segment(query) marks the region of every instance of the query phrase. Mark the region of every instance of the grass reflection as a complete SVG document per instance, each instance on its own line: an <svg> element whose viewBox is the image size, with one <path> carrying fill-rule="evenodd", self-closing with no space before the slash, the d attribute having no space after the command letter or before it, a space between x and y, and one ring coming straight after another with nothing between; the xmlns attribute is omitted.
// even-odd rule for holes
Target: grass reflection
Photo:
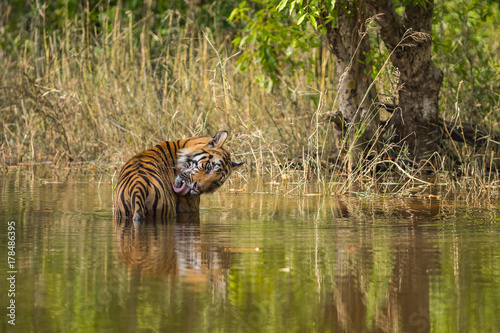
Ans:
<svg viewBox="0 0 500 333"><path fill-rule="evenodd" d="M401 198L362 198L354 196L293 196L266 190L264 183L249 186L245 192L223 191L203 198L199 215L186 215L170 221L151 221L138 225L128 220L113 220L110 212L112 187L108 184L68 182L58 183L43 182L20 173L0 178L0 219L3 223L16 219L19 275L17 290L18 330L37 332L39 327L51 332L151 331L186 332L379 332L453 332L494 331L500 324L497 314L500 310L500 237L498 206L495 202L478 203L474 206L435 197ZM5 233L0 233L2 254L6 251ZM6 290L6 282L0 279L0 290ZM7 329L5 317L2 322L2 331Z"/></svg>

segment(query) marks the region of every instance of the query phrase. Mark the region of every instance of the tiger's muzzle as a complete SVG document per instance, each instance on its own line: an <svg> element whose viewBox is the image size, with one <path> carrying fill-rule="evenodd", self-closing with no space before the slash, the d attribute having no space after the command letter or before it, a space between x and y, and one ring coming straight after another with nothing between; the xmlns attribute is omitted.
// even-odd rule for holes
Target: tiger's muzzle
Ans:
<svg viewBox="0 0 500 333"><path fill-rule="evenodd" d="M197 182L192 183L188 181L186 177L181 174L181 175L176 176L175 180L174 181L173 188L174 192L178 195L184 196L188 194L189 193L192 195L200 195L200 189Z"/></svg>

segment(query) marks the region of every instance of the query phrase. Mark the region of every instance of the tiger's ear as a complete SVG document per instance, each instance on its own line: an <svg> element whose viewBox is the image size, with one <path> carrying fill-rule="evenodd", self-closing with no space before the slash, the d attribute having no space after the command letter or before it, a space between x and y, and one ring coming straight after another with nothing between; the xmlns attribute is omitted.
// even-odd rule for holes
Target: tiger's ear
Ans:
<svg viewBox="0 0 500 333"><path fill-rule="evenodd" d="M228 134L228 132L226 131L219 131L214 137L210 139L207 145L210 148L221 148L225 141L226 141Z"/></svg>
<svg viewBox="0 0 500 333"><path fill-rule="evenodd" d="M235 170L242 166L245 162L232 162L232 169Z"/></svg>

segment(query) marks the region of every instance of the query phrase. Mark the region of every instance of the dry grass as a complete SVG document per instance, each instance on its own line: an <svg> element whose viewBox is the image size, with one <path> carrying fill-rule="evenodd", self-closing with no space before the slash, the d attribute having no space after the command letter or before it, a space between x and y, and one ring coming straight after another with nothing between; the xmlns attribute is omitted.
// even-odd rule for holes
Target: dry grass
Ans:
<svg viewBox="0 0 500 333"><path fill-rule="evenodd" d="M244 160L257 177L269 177L271 181L288 184L287 194L306 194L309 181L317 180L322 194L343 194L354 191L363 195L382 193L413 196L415 187L429 189L438 184L447 184L452 190L463 190L474 199L498 194L498 171L493 168L493 152L484 153L483 163L476 164L477 159L467 147L455 147L456 153L463 158L464 178L456 179L454 171L446 169L446 158L437 154L424 165L412 166L405 159L405 147L389 142L374 154L370 151L364 152L367 157L348 175L332 165L345 166L347 161L335 161L331 126L324 117L335 107L335 78L328 76L334 65L326 49L315 50L316 65L311 65L310 71L318 74L312 83L304 73L298 72L288 79L293 85L278 87L270 95L253 83L260 73L256 66L244 74L235 69L236 54L229 42L230 35L214 35L210 32L179 25L175 12L165 18L169 25L163 35L149 31L145 22L133 23L131 17L122 17L116 10L116 16L104 21L103 33L89 30L84 13L72 20L67 19L65 32L48 34L43 25L20 33L26 39L25 43L14 42L11 35L3 35L12 46L12 52L2 55L4 69L1 74L0 120L1 142L0 160L3 165L49 161L56 165L79 162L101 165L121 165L128 157L161 141L212 133L224 128L230 132L230 146L236 159ZM430 167L434 170L432 180L421 172ZM380 75L392 71L385 63ZM382 127L376 134L376 140L383 136Z"/></svg>
<svg viewBox="0 0 500 333"><path fill-rule="evenodd" d="M306 77L297 73L297 98L293 101L285 88L270 95L259 89L253 82L256 73L238 73L234 66L234 51L229 43L215 44L215 40L229 40L224 36L214 37L208 32L185 29L176 25L177 20L171 18L168 30L179 33L144 37L141 32L140 45L132 45L134 27L119 25L123 18L117 17L102 30L110 32L96 35L86 29L83 19L68 23L69 28L61 35L45 36L45 29L34 29L24 46L7 55L2 87L5 97L1 100L2 116L3 156L15 157L23 161L52 160L56 162L68 160L101 160L113 163L122 161L124 157L165 139L175 139L201 134L210 134L220 129L228 129L232 136L231 145L235 151L259 165L270 156L283 157L285 152L299 151L299 147L307 146L308 133L317 126L314 122L315 102L306 83ZM151 59L151 49L153 43L164 47L158 57Z"/></svg>

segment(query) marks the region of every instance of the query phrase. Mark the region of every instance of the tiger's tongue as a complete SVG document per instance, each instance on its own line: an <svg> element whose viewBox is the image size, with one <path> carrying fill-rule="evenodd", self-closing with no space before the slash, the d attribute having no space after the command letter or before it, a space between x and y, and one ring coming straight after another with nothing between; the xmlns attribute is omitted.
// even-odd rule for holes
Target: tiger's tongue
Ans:
<svg viewBox="0 0 500 333"><path fill-rule="evenodd" d="M173 187L174 192L178 194L179 195L184 196L190 192L190 189L188 185L184 182L181 187L177 188L174 184Z"/></svg>

